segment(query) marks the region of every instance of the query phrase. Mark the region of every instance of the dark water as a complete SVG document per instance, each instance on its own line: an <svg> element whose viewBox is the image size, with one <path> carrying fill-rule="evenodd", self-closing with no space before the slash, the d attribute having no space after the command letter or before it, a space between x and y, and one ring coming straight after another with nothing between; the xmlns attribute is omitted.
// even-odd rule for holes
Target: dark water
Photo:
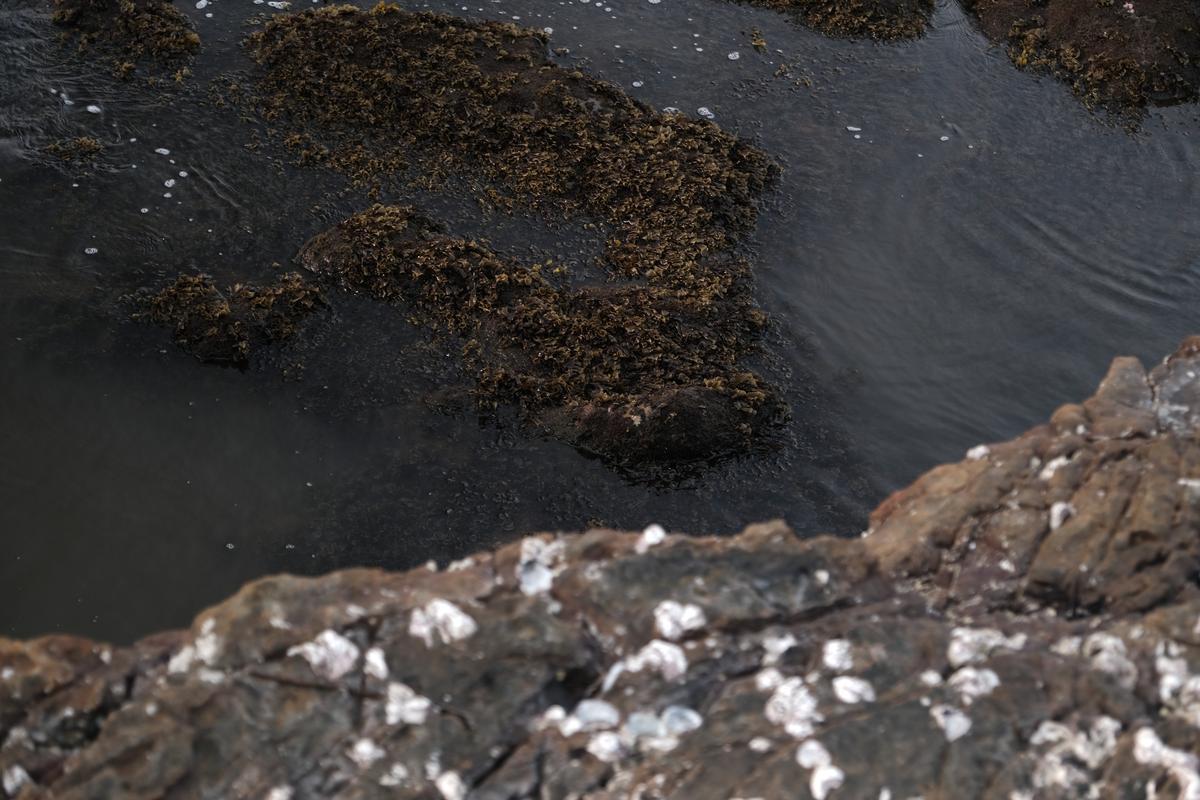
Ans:
<svg viewBox="0 0 1200 800"><path fill-rule="evenodd" d="M333 175L289 167L268 148L248 150L255 133L235 112L202 104L209 79L248 67L237 45L252 14L276 12L247 0L214 0L202 12L184 4L206 43L187 91L132 88L62 56L40 0L0 0L0 634L27 635L61 630L121 640L182 623L250 578L277 571L313 572L354 565L401 567L456 557L534 529L574 529L593 523L729 532L752 520L783 516L803 533L857 531L883 495L978 442L1010 437L1090 391L1116 353L1156 360L1200 326L1200 213L1197 109L1192 106L1155 114L1133 135L1088 114L1061 85L1018 72L982 40L954 4L942 4L927 38L897 47L830 41L769 12L706 0L550 4L533 0L419 6L553 29L551 45L571 48L567 57L652 105L712 109L719 125L755 140L786 166L754 238L760 301L777 320L768 344L773 374L788 384L795 420L773 453L722 465L672 490L634 484L563 445L528 438L509 425L484 424L454 403L433 402L437 387L458 382L454 365L388 309L344 299L294 346L243 373L205 366L177 350L162 331L129 322L129 291L201 269L223 282L266 278L309 236L368 202ZM529 219L482 216L470 197L448 193L401 197L514 255L586 259L597 247L582 231ZM37 153L56 137L93 135L110 145L96 170L71 171ZM760 28L771 50L761 55L749 44L750 27ZM282 369L298 360L306 369L285 379ZM792 78L773 77L781 62L791 64Z"/></svg>

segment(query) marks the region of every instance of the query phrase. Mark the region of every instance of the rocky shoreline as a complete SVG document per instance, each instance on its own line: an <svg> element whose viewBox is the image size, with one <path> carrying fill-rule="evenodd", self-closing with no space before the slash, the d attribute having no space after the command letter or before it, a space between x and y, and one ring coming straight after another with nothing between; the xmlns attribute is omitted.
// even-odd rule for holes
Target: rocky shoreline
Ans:
<svg viewBox="0 0 1200 800"><path fill-rule="evenodd" d="M800 539L781 522L756 525L731 538L595 530L573 535L540 535L449 565L401 573L351 569L314 579L280 576L262 579L198 616L191 629L153 636L125 648L64 636L0 643L0 773L6 798L37 798L609 798L1193 798L1200 797L1200 458L1200 338L1194 338L1148 374L1135 359L1118 358L1095 395L1013 441L973 448L962 462L937 468L880 505L862 537Z"/></svg>

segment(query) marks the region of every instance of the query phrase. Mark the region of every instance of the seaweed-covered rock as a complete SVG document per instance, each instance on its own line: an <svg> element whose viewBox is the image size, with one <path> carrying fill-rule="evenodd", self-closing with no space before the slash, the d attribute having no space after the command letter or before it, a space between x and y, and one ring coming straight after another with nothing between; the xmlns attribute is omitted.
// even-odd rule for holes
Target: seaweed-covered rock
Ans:
<svg viewBox="0 0 1200 800"><path fill-rule="evenodd" d="M267 343L284 341L296 333L300 324L310 315L325 305L320 290L293 271L266 286L235 284L222 293L206 275L181 275L169 286L144 299L144 309L134 316L172 329L177 344L204 362L244 367L248 365L253 349Z"/></svg>
<svg viewBox="0 0 1200 800"><path fill-rule="evenodd" d="M304 800L311 798L440 798L451 800L812 798L910 798L1190 800L1200 795L1200 541L1200 345L1197 338L1148 375L1133 360L1119 359L1097 395L1012 442L973 449L963 463L937 469L881 506L866 537L800 539L782 523L759 524L728 538L592 530L578 535L539 535L450 565L401 573L353 569L318 578L266 577L198 616L191 628L119 648L61 636L21 642L0 639L0 773L5 797L23 800L139 797Z"/></svg>
<svg viewBox="0 0 1200 800"><path fill-rule="evenodd" d="M1191 0L1088 0L963 0L965 6L976 16L985 35L1007 47L1010 57L1019 67L1047 71L1067 82L1086 105L1120 111L1194 101L1200 92L1200 6Z"/></svg>
<svg viewBox="0 0 1200 800"><path fill-rule="evenodd" d="M95 49L114 58L118 73L124 75L131 73L137 61L150 60L165 64L181 63L199 48L200 40L188 21L168 0L54 0L53 21L75 37L80 52Z"/></svg>
<svg viewBox="0 0 1200 800"><path fill-rule="evenodd" d="M694 265L711 254L728 250L755 224L757 198L776 168L762 152L706 122L656 111L630 98L614 86L549 61L545 35L512 25L406 11L382 2L371 11L339 6L274 17L246 43L259 68L256 72L260 109L309 155L369 178L403 163L415 162L420 173L437 176L455 174L478 178L496 202L515 201L527 207L587 214L613 226L607 254L612 267L625 275L662 275L664 280L688 283Z"/></svg>
<svg viewBox="0 0 1200 800"><path fill-rule="evenodd" d="M778 397L759 377L738 364L755 348L766 317L752 305L747 265L734 259L709 259L692 267L690 282L677 282L660 273L618 284L572 287L563 268L527 267L499 257L483 244L450 236L408 207L375 205L315 237L300 251L298 262L330 285L385 301L402 303L410 318L439 332L461 337L464 362L477 380L476 396L486 406L515 402L531 425L622 465L642 469L701 461L744 450L785 411Z"/></svg>
<svg viewBox="0 0 1200 800"><path fill-rule="evenodd" d="M92 137L82 136L76 138L56 140L43 148L44 152L62 161L70 163L83 163L93 161L103 152L104 146L100 141Z"/></svg>
<svg viewBox="0 0 1200 800"><path fill-rule="evenodd" d="M830 36L852 38L868 38L883 41L892 41L917 37L924 33L933 11L933 0L742 0L746 3L790 14L808 27Z"/></svg>

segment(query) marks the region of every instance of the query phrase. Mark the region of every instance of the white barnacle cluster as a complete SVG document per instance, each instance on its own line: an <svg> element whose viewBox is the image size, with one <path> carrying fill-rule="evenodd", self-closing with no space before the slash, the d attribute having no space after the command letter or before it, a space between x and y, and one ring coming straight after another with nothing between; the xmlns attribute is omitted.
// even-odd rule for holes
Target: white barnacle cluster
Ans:
<svg viewBox="0 0 1200 800"><path fill-rule="evenodd" d="M552 587L554 579L564 569L564 543L559 540L548 542L538 537L527 537L522 541L520 558L516 570L516 577L522 593L530 596L548 592Z"/></svg>
<svg viewBox="0 0 1200 800"><path fill-rule="evenodd" d="M708 623L704 612L699 606L690 603L683 604L673 600L667 600L658 604L654 611L654 615L657 631L668 640L676 641L693 631L701 629Z"/></svg>
<svg viewBox="0 0 1200 800"><path fill-rule="evenodd" d="M1076 510L1074 506L1068 502L1059 501L1052 504L1049 514L1050 530L1056 530L1062 526L1065 522L1076 514Z"/></svg>
<svg viewBox="0 0 1200 800"><path fill-rule="evenodd" d="M22 787L33 782L31 776L20 764L12 766L6 770L0 778L0 785L8 797L15 797Z"/></svg>
<svg viewBox="0 0 1200 800"><path fill-rule="evenodd" d="M966 454L967 460L981 460L987 457L990 453L990 449L987 445L981 444L969 449Z"/></svg>
<svg viewBox="0 0 1200 800"><path fill-rule="evenodd" d="M1026 635L1019 633L1009 637L995 628L979 628L957 627L951 630L951 640L947 648L947 659L952 667L958 668L965 665L982 663L998 650L1008 650L1017 651L1023 649L1027 640Z"/></svg>
<svg viewBox="0 0 1200 800"><path fill-rule="evenodd" d="M802 768L811 770L809 786L810 793L817 800L825 800L833 790L837 789L844 783L845 775L843 771L834 765L830 754L820 741L813 739L808 739L799 745L796 754L796 761Z"/></svg>
<svg viewBox="0 0 1200 800"><path fill-rule="evenodd" d="M1134 758L1140 764L1158 767L1167 771L1179 787L1178 800L1200 800L1200 759L1197 755L1166 745L1153 728L1145 727L1136 732L1134 742ZM1148 792L1147 797L1153 796Z"/></svg>
<svg viewBox="0 0 1200 800"><path fill-rule="evenodd" d="M1104 632L1095 632L1084 638L1078 636L1062 637L1051 646L1051 651L1061 656L1087 659L1092 669L1112 675L1122 687L1128 690L1132 690L1138 681L1139 671L1136 665L1129 656L1126 644L1120 637Z"/></svg>
<svg viewBox="0 0 1200 800"><path fill-rule="evenodd" d="M852 646L851 641L844 639L833 639L824 643L822 650L822 662L826 668L836 672L846 672L852 669L854 664Z"/></svg>
<svg viewBox="0 0 1200 800"><path fill-rule="evenodd" d="M384 708L386 723L393 726L401 724L412 725L419 725L425 723L432 704L429 699L419 694L407 684L392 681L387 688Z"/></svg>
<svg viewBox="0 0 1200 800"><path fill-rule="evenodd" d="M428 648L438 642L447 644L468 638L476 633L478 627L474 619L464 612L456 604L438 597L414 611L410 620L409 631L410 635L423 640Z"/></svg>
<svg viewBox="0 0 1200 800"><path fill-rule="evenodd" d="M347 752L348 758L360 769L364 770L369 768L386 754L384 750L371 739L366 737L356 740Z"/></svg>
<svg viewBox="0 0 1200 800"><path fill-rule="evenodd" d="M1192 726L1200 728L1200 673L1191 673L1187 660L1183 656L1183 650L1177 643L1170 641L1159 642L1156 648L1155 666L1159 676L1159 697L1164 706L1174 714L1181 717Z"/></svg>
<svg viewBox="0 0 1200 800"><path fill-rule="evenodd" d="M832 687L835 695L840 702L848 704L872 703L877 699L873 686L867 681L859 677L842 675L835 677L832 681Z"/></svg>
<svg viewBox="0 0 1200 800"><path fill-rule="evenodd" d="M818 724L825 719L819 711L817 697L801 677L789 677L778 683L766 704L764 712L768 721L783 728L790 735L798 739L810 738L814 733Z"/></svg>
<svg viewBox="0 0 1200 800"><path fill-rule="evenodd" d="M389 677L389 669L387 665L385 655L382 649L378 647L372 647L365 652L364 661L364 672L367 676L383 681Z"/></svg>
<svg viewBox="0 0 1200 800"><path fill-rule="evenodd" d="M968 666L958 670L948 679L947 684L950 688L957 692L962 703L969 706L977 699L992 693L1001 684L998 675L991 669Z"/></svg>
<svg viewBox="0 0 1200 800"><path fill-rule="evenodd" d="M606 700L586 699L579 703L568 716L560 706L553 706L544 713L538 724L540 728L557 726L562 735L569 737L581 733L590 734L586 748L595 758L611 764L628 754L640 751L668 752L678 746L681 737L703 726L703 717L693 709L678 705L667 706L660 714L648 709L631 713L623 725L620 711Z"/></svg>
<svg viewBox="0 0 1200 800"><path fill-rule="evenodd" d="M1057 456L1046 463L1039 473L1038 478L1043 481L1050 481L1058 470L1070 462L1070 456Z"/></svg>
<svg viewBox="0 0 1200 800"><path fill-rule="evenodd" d="M961 710L952 706L941 704L935 704L930 707L929 712L935 723L944 733L947 742L953 742L963 737L970 731L972 724L970 717Z"/></svg>
<svg viewBox="0 0 1200 800"><path fill-rule="evenodd" d="M1099 716L1083 729L1057 721L1048 720L1041 723L1030 739L1030 744L1043 750L1031 774L1032 786L1040 794L1064 794L1063 790L1073 796L1091 796L1090 791L1097 786L1097 775L1104 771L1100 769L1116 749L1117 739L1122 727L1120 722L1108 716Z"/></svg>
<svg viewBox="0 0 1200 800"><path fill-rule="evenodd" d="M669 681L677 681L685 675L689 667L686 653L680 646L672 642L656 639L648 643L636 653L616 662L606 674L601 691L607 692L614 686L622 673L626 672L637 673L645 670L656 672Z"/></svg>
<svg viewBox="0 0 1200 800"><path fill-rule="evenodd" d="M210 617L202 624L200 633L192 643L186 645L174 654L168 662L168 672L175 674L189 671L192 667L198 664L206 666L212 665L220 655L222 646L221 638L215 633L215 620Z"/></svg>
<svg viewBox="0 0 1200 800"><path fill-rule="evenodd" d="M272 787L265 796L263 800L292 800L294 795L294 791L292 787L286 784L283 784Z"/></svg>
<svg viewBox="0 0 1200 800"><path fill-rule="evenodd" d="M354 669L358 662L360 650L352 641L331 629L327 629L308 642L291 647L287 652L287 656L300 656L308 662L314 674L332 681L339 679Z"/></svg>
<svg viewBox="0 0 1200 800"><path fill-rule="evenodd" d="M769 666L778 663L783 654L798 644L796 637L791 632L785 632L781 634L771 633L763 636L761 644L763 649L762 665Z"/></svg>
<svg viewBox="0 0 1200 800"><path fill-rule="evenodd" d="M655 524L651 524L644 529L635 546L635 551L639 554L643 554L662 543L666 538L666 531L661 525Z"/></svg>

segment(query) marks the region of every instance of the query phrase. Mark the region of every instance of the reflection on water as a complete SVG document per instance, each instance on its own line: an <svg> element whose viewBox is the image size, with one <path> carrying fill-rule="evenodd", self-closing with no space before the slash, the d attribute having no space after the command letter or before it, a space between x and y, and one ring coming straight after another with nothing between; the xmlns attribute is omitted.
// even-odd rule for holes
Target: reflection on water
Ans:
<svg viewBox="0 0 1200 800"><path fill-rule="evenodd" d="M883 494L980 441L1008 438L1090 391L1115 353L1158 358L1191 331L1200 291L1197 110L1183 107L1152 118L1134 136L1090 116L1059 84L1020 73L980 38L953 4L939 7L932 33L919 42L888 47L823 39L770 12L707 0L602 5L505 0L466 8L447 2L423 6L548 28L565 62L581 64L656 107L711 108L719 125L755 139L787 166L753 239L761 302L777 319L769 346L775 372L789 384L795 419L775 452L717 468L674 490L634 485L562 445L530 439L508 425L480 424L443 385L457 385L456 367L386 308L344 300L294 348L245 373L206 367L175 350L162 332L128 323L127 292L194 268L225 281L265 277L312 234L368 202L329 174L295 169L246 146L255 136L234 112L202 105L208 79L248 66L237 48L247 18L264 10L248 0L219 0L200 12L185 4L207 44L189 90L163 92L114 82L60 57L40 3L22 0L0 22L0 375L0 635L64 630L120 639L179 624L252 577L278 571L310 572L361 564L398 568L455 556L537 529L660 523L685 530L727 532L755 519L783 516L802 532L855 533ZM482 218L471 199L450 192L414 196L428 211L514 255L584 261L597 245L584 230L517 218ZM71 173L35 152L53 138L92 135L108 145L96 170ZM762 30L768 53L750 47L750 28Z"/></svg>

